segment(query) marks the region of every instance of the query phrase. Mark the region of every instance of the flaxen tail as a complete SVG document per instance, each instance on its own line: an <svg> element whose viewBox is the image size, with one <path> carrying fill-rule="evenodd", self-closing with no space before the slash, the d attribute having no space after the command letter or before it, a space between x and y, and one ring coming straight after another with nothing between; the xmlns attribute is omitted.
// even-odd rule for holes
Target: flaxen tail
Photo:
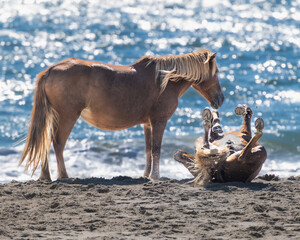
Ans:
<svg viewBox="0 0 300 240"><path fill-rule="evenodd" d="M33 175L39 164L45 165L48 161L52 139L54 139L54 135L57 127L57 113L51 106L47 98L45 90L45 84L48 73L49 75L49 70L45 70L38 76L34 99L34 103L29 131L27 138L26 143L19 165L21 165L27 157L25 169L27 170L31 167Z"/></svg>

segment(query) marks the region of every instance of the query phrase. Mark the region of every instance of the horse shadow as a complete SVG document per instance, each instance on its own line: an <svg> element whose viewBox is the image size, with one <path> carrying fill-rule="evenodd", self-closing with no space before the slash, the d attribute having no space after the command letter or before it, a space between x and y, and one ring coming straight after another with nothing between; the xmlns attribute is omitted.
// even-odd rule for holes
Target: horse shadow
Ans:
<svg viewBox="0 0 300 240"><path fill-rule="evenodd" d="M75 184L84 185L88 185L92 184L97 185L103 185L108 186L117 185L121 186L128 185L133 185L144 184L150 181L149 179L141 177L139 178L133 178L126 176L118 176L116 177L111 178L113 179L97 178L95 177L82 179L78 178L69 178L61 179L54 182L58 183Z"/></svg>
<svg viewBox="0 0 300 240"><path fill-rule="evenodd" d="M75 184L82 185L99 185L110 186L114 185L121 186L136 185L140 185L148 183L152 183L150 179L141 177L139 178L134 178L126 176L118 176L111 179L99 178L92 177L94 178L87 178L83 179L77 178L71 178L63 179L55 181L55 183ZM246 183L242 182L227 182L225 183L214 183L201 187L209 191L218 191L233 192L239 189L246 189L254 191L259 191L265 189L272 191L277 191L275 187L273 187L271 182L264 183L266 182L250 182ZM173 184L186 185L193 186L192 179L184 179L178 180L167 178L161 178L158 182L162 183ZM195 187L195 192L197 189Z"/></svg>
<svg viewBox="0 0 300 240"><path fill-rule="evenodd" d="M206 190L213 191L217 191L232 192L237 191L240 189L247 189L251 191L260 191L266 189L270 190L271 191L277 191L277 190L274 186L273 188L271 183L257 182L246 182L248 183L240 182L227 182L225 183L215 183L207 185L204 187Z"/></svg>

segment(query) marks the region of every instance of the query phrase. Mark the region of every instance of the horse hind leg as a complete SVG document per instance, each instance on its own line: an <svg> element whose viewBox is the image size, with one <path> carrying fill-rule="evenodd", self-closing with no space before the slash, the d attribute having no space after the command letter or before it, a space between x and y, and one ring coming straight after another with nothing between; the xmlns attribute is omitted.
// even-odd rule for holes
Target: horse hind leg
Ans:
<svg viewBox="0 0 300 240"><path fill-rule="evenodd" d="M240 132L245 134L249 136L250 137L252 136L251 131L251 124L252 112L251 108L245 105L241 105L239 104L235 109L235 113L238 115L242 115L243 117L243 123Z"/></svg>
<svg viewBox="0 0 300 240"><path fill-rule="evenodd" d="M63 152L65 147L66 142L76 122L79 117L79 113L78 115L67 114L69 115L58 114L58 124L56 129L54 129L55 135L53 139L52 140L57 162L57 179L68 178L68 175L66 170L63 156ZM41 165L41 173L39 179L42 180L50 180L51 182L51 178L49 168L48 160L44 161Z"/></svg>
<svg viewBox="0 0 300 240"><path fill-rule="evenodd" d="M249 182L253 180L259 173L267 157L267 153L265 149L262 145L258 145L257 142L262 135L262 131L264 127L264 123L262 119L258 118L255 123L256 132L255 132L253 137L242 151L240 155L238 160L246 164L248 170L251 174L249 176L246 180L246 182Z"/></svg>
<svg viewBox="0 0 300 240"><path fill-rule="evenodd" d="M59 114L58 125L55 136L55 139L53 139L53 145L57 161L57 179L68 178L68 176L65 165L64 161L63 152L68 138L76 122L80 115L79 113L77 114L72 114L69 113L65 114Z"/></svg>
<svg viewBox="0 0 300 240"><path fill-rule="evenodd" d="M40 175L39 180L44 180L51 181L51 178L49 168L48 160L46 161L45 162L41 164L41 171Z"/></svg>
<svg viewBox="0 0 300 240"><path fill-rule="evenodd" d="M256 130L253 137L252 137L248 143L244 148L241 153L239 157L239 160L249 161L249 158L251 161L251 155L253 154L252 149L255 147L260 147L264 148L261 146L257 146L258 139L259 140L262 136L263 135L262 131L264 127L264 122L262 118L258 118L255 122L255 126ZM259 148L258 151L255 152L259 152Z"/></svg>

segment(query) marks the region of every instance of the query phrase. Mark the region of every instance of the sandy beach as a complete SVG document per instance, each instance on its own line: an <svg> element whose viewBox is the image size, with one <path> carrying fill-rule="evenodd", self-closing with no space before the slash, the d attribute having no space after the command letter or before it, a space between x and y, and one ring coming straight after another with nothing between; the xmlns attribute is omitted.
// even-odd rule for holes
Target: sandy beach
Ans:
<svg viewBox="0 0 300 240"><path fill-rule="evenodd" d="M0 184L0 206L1 210L0 221L0 239L164 239L299 239L300 233L300 177L291 177L283 179L265 176L262 179L256 179L251 183L235 183L213 184L205 187L195 188L186 180L179 180L164 179L158 182L150 182L144 178L135 179L128 177L118 177L108 180L99 178L79 179L69 179L59 182L47 182L39 181L15 182Z"/></svg>

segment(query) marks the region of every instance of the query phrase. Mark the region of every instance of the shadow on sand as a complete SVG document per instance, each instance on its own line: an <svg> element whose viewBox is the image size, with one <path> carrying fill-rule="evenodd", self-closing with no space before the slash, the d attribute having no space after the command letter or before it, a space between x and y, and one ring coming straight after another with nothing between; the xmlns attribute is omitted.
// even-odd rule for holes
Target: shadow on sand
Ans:
<svg viewBox="0 0 300 240"><path fill-rule="evenodd" d="M254 191L259 191L267 188L272 191L277 191L276 188L270 188L271 184L270 183L254 182L250 182L246 183L242 182L228 182L226 183L215 183L205 186L205 189L212 191L220 191L231 192L235 191L239 189L248 189Z"/></svg>
<svg viewBox="0 0 300 240"><path fill-rule="evenodd" d="M191 182L192 179L187 179L177 180L166 178L161 178L160 181L155 182L151 182L149 179L141 177L139 178L133 178L126 176L118 176L111 179L99 178L85 178L87 179L71 178L59 180L52 183L61 183L72 184L87 185L91 184L96 185L103 185L108 186L117 185L121 186L132 185L136 185L148 183L152 183L153 185L160 184L184 184L192 186L194 185ZM232 192L238 189L245 189L245 188L250 190L257 191L267 188L272 191L276 191L276 188L271 187L272 183L254 182L247 183L239 182L230 182L226 183L216 183L210 184L202 188L211 191L219 191Z"/></svg>
<svg viewBox="0 0 300 240"><path fill-rule="evenodd" d="M108 186L115 185L131 185L142 184L146 183L150 181L149 179L140 177L141 178L133 178L126 176L120 176L116 177L111 178L113 179L97 178L88 178L84 179L74 178L63 179L55 181L57 183L77 184L84 185L94 184L95 185L104 185Z"/></svg>

